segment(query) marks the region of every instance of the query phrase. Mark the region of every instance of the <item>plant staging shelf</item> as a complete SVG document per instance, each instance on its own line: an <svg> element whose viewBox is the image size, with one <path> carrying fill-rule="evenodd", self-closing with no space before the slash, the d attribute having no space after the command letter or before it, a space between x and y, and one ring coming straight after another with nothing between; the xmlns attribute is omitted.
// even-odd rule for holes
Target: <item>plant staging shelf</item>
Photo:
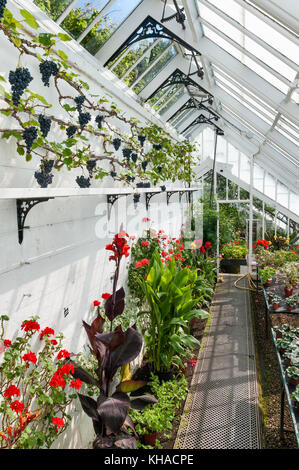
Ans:
<svg viewBox="0 0 299 470"><path fill-rule="evenodd" d="M299 409L293 406L293 403L291 399L291 395L294 391L296 387L289 384L286 375L285 371L287 367L286 364L285 359L281 357L280 353L277 347L276 340L276 336L274 331L271 327L271 332L272 338L276 352L277 357L279 366L281 382L281 399L280 422L280 431L282 436L284 432L294 432L284 428L284 410L285 398L287 398L287 402L289 407L292 420L294 428L295 436L297 441L297 445L299 448Z"/></svg>

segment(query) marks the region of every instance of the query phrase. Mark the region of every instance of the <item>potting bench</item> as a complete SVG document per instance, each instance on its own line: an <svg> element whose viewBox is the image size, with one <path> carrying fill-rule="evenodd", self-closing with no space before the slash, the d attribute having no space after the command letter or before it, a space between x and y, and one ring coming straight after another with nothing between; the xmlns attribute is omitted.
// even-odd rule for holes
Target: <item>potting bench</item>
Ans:
<svg viewBox="0 0 299 470"><path fill-rule="evenodd" d="M276 344L276 336L274 331L271 327L272 338L276 353L278 361L280 373L281 393L280 423L280 432L282 437L284 432L295 432L296 441L299 448L299 408L294 407L291 399L291 395L296 387L289 384L287 378L285 370L287 368L285 360L280 354ZM287 400L294 428L294 430L284 429L284 415L285 397Z"/></svg>

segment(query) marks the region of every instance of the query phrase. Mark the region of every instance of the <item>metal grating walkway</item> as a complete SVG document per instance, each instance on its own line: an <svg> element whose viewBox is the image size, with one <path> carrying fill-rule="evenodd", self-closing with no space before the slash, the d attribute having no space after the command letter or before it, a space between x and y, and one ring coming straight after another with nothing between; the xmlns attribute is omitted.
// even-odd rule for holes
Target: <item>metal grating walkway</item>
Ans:
<svg viewBox="0 0 299 470"><path fill-rule="evenodd" d="M189 449L261 449L261 439L259 415L258 393L256 375L255 355L251 319L249 293L245 290L238 289L233 285L239 276L229 275L224 275L224 282L217 285L212 308L212 320L204 348L200 351L189 394L187 398L177 437L174 448ZM237 285L244 286L248 282L244 280Z"/></svg>

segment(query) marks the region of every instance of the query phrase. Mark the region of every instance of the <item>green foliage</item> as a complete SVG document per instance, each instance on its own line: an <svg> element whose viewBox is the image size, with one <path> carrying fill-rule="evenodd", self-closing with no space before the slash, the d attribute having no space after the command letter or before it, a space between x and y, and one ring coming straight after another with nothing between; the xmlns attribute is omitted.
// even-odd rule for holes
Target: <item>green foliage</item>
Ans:
<svg viewBox="0 0 299 470"><path fill-rule="evenodd" d="M148 384L151 388L153 395L157 398L158 402L152 406L144 408L142 411L136 410L130 410L129 414L133 421L137 434L141 436L148 433L156 432L161 433L167 437L167 431L172 430L172 422L175 416L176 409L179 409L182 403L186 398L188 391L188 385L184 375L179 379L160 383L158 377L151 373L151 380Z"/></svg>
<svg viewBox="0 0 299 470"><path fill-rule="evenodd" d="M149 361L155 371L169 371L171 366L176 364L182 366L182 358L188 356L195 346L201 343L189 334L189 322L194 318L207 318L208 314L204 311L195 309L198 299L193 299L192 294L193 286L197 277L196 272L186 268L178 270L173 259L167 266L163 266L158 252L156 250L151 259L149 273L147 279L138 282L142 289L149 309L140 314L147 313L150 317L150 325L144 332L144 337L147 348Z"/></svg>
<svg viewBox="0 0 299 470"><path fill-rule="evenodd" d="M225 244L222 248L222 254L224 258L233 258L237 259L244 258L248 253L248 249L244 243L245 242L239 241L233 241L233 242Z"/></svg>

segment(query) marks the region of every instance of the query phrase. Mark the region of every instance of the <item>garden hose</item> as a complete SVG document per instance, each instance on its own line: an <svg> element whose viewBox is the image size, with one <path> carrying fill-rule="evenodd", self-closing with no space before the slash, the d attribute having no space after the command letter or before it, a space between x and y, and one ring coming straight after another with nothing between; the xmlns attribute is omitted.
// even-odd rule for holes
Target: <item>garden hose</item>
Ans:
<svg viewBox="0 0 299 470"><path fill-rule="evenodd" d="M246 273L238 278L234 283L234 286L239 289L247 290L252 291L257 291L258 288L256 283L254 282L250 273ZM242 287L237 285L242 279L246 278L247 276L249 287Z"/></svg>

